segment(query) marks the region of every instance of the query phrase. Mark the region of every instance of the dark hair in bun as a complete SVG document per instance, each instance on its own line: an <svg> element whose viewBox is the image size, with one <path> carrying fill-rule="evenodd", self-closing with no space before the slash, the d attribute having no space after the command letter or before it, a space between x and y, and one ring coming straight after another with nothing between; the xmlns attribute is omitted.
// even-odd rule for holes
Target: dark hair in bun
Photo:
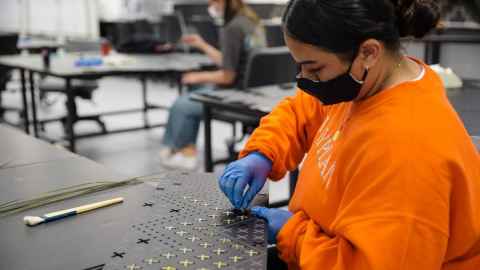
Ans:
<svg viewBox="0 0 480 270"><path fill-rule="evenodd" d="M332 52L340 54L346 57L354 57L361 43L370 38L376 39L383 42L387 49L396 52L400 49L400 38L408 36L423 37L437 25L441 11L435 0L428 1L424 0L290 0L283 16L284 28L286 34L300 41L320 47Z"/></svg>
<svg viewBox="0 0 480 270"><path fill-rule="evenodd" d="M400 37L411 36L418 38L422 38L434 28L436 27L440 18L440 8L438 1L418 0L393 0L395 6Z"/></svg>

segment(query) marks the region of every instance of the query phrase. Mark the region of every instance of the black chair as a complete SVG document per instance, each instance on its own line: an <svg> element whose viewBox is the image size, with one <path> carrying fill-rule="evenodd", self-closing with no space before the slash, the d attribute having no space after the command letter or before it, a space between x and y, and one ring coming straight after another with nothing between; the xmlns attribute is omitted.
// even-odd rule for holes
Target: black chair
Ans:
<svg viewBox="0 0 480 270"><path fill-rule="evenodd" d="M285 46L285 43L283 33L282 25L277 23L268 23L266 24L265 25L265 31L267 46L270 47L276 47Z"/></svg>
<svg viewBox="0 0 480 270"><path fill-rule="evenodd" d="M176 12L171 14L162 15L158 24L157 34L157 38L163 42L172 44L177 45L182 45L179 42L182 36L182 35L186 33L186 24L183 15L180 13Z"/></svg>
<svg viewBox="0 0 480 270"><path fill-rule="evenodd" d="M196 15L186 21L187 27L192 30L190 31L198 34L209 44L219 49L219 27L216 25L214 20L209 16Z"/></svg>
<svg viewBox="0 0 480 270"><path fill-rule="evenodd" d="M64 80L52 77L44 77L39 81L38 86L40 97L44 104L49 105L46 98L49 93L61 93L66 95L66 86ZM81 98L87 100L92 100L93 93L99 86L97 80L82 80L74 79L71 83L71 90L75 98ZM100 44L96 42L89 42L71 41L65 47L65 51L70 52L77 52L100 51ZM78 115L76 102L74 102L72 110L73 114L73 122L74 124L80 121L93 121L97 123L103 133L107 133L106 125L102 120L100 115L96 115L82 116ZM66 130L67 114L59 119L55 119L56 121L60 121ZM49 120L38 121L43 131L45 128L45 124L53 121ZM68 106L67 101L66 101L64 106Z"/></svg>
<svg viewBox="0 0 480 270"><path fill-rule="evenodd" d="M249 55L245 71L243 82L241 86L244 89L262 86L288 83L293 82L297 71L296 66L287 48L285 47L278 47L276 48L265 48L253 50ZM228 158L213 161L214 165L218 164L227 163L235 160L238 154L235 150L235 145L243 139L245 135L251 133L259 124L257 117L253 117L239 113L221 110L212 110L212 119L218 120L232 124L232 138L227 140ZM237 139L236 128L236 123L242 123L242 136Z"/></svg>
<svg viewBox="0 0 480 270"><path fill-rule="evenodd" d="M4 113L8 111L12 111L20 113L22 109L3 105L2 100L3 92L7 90L7 83L11 80L12 76L12 70L8 68L4 67L0 67L0 119L3 119ZM20 52L17 48L18 38L18 34L12 33L0 32L0 55L8 55L17 54Z"/></svg>
<svg viewBox="0 0 480 270"><path fill-rule="evenodd" d="M287 47L275 47L273 48L263 48L255 50L250 53L247 64L243 86L245 89L260 86L289 83L294 81L297 74L297 67Z"/></svg>

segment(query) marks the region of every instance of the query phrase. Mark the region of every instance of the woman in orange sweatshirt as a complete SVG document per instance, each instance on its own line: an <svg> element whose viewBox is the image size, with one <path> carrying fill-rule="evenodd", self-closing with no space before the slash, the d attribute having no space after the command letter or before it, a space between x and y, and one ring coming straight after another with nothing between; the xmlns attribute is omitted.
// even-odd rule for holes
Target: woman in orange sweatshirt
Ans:
<svg viewBox="0 0 480 270"><path fill-rule="evenodd" d="M270 242L276 242L280 257L291 269L386 270L414 269L423 270L480 270L480 157L461 121L449 102L440 80L428 66L418 60L402 55L400 48L400 38L406 36L422 37L437 25L439 16L436 1L416 0L291 0L284 15L285 40L301 71L297 79L299 89L296 95L281 102L261 123L236 161L227 167L219 182L221 188L235 207L246 208L268 178L277 180L300 165L300 175L288 211L254 207L251 211L269 222Z"/></svg>

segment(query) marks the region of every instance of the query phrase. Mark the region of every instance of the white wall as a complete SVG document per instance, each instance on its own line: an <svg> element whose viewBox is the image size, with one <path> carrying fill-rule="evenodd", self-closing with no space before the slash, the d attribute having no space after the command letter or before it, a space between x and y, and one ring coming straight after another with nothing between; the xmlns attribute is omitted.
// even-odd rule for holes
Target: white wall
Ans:
<svg viewBox="0 0 480 270"><path fill-rule="evenodd" d="M60 36L86 38L98 38L99 34L97 7L95 0L1 0L0 15L0 30L9 31L13 31L28 34L39 35Z"/></svg>
<svg viewBox="0 0 480 270"><path fill-rule="evenodd" d="M22 23L20 18L24 18L26 16L21 16L22 4L22 0L1 0L0 9L0 30L9 31L19 31Z"/></svg>
<svg viewBox="0 0 480 270"><path fill-rule="evenodd" d="M463 78L474 79L480 79L480 44L443 44L441 50L440 58L442 66L451 67L459 76Z"/></svg>
<svg viewBox="0 0 480 270"><path fill-rule="evenodd" d="M441 66L452 68L454 72L462 78L471 79L480 79L480 44L463 44L445 43L441 45L440 62ZM424 54L425 47L424 43L416 42L403 43L403 45L407 54L418 58L425 61L425 52Z"/></svg>

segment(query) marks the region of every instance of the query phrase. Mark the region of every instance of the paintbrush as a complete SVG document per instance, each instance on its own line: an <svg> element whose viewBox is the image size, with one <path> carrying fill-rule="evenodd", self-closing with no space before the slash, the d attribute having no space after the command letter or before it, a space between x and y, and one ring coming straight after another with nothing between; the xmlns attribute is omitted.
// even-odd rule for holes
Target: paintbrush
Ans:
<svg viewBox="0 0 480 270"><path fill-rule="evenodd" d="M123 202L123 198L121 197L108 200L94 203L81 206L64 210L57 211L46 214L42 216L25 216L23 219L25 224L29 226L35 226L39 224L51 222L57 220L76 215L104 207Z"/></svg>

